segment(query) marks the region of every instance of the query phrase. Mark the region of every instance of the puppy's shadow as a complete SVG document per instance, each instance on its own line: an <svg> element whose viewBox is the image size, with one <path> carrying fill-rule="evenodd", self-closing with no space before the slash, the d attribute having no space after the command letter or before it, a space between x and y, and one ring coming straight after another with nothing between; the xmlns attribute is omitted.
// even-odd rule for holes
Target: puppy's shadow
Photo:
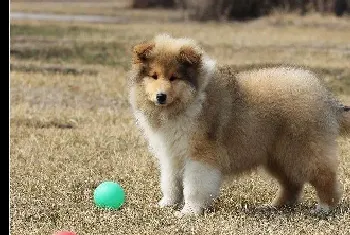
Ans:
<svg viewBox="0 0 350 235"><path fill-rule="evenodd" d="M333 220L337 220L344 216L347 216L350 212L350 202L344 202L339 204L336 208L328 212L315 212L316 204L309 204L303 203L292 206L285 206L276 208L268 205L264 205L258 204L250 205L246 203L239 205L231 205L227 208L223 205L219 203L215 204L211 207L206 210L207 214L219 212L223 210L225 214L243 214L247 217L257 218L274 219L278 216L281 216L287 218L301 217L305 219Z"/></svg>

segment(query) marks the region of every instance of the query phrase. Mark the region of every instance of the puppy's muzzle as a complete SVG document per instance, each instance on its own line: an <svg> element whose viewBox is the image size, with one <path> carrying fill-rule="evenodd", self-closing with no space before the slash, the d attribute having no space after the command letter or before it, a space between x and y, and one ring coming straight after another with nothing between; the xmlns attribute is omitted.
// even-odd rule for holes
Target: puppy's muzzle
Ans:
<svg viewBox="0 0 350 235"><path fill-rule="evenodd" d="M167 96L167 95L163 93L158 93L160 94L156 94L156 100L158 104L166 104Z"/></svg>

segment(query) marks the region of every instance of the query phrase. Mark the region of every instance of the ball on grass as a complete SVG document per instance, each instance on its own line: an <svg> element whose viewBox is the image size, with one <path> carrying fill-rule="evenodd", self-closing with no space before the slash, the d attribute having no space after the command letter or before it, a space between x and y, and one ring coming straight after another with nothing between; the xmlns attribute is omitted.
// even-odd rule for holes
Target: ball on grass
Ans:
<svg viewBox="0 0 350 235"><path fill-rule="evenodd" d="M54 234L55 235L78 235L76 233L69 231L60 231Z"/></svg>
<svg viewBox="0 0 350 235"><path fill-rule="evenodd" d="M102 183L94 190L94 201L97 206L103 208L117 209L121 207L124 204L125 200L125 193L122 187L118 184L114 182L111 181L107 181Z"/></svg>

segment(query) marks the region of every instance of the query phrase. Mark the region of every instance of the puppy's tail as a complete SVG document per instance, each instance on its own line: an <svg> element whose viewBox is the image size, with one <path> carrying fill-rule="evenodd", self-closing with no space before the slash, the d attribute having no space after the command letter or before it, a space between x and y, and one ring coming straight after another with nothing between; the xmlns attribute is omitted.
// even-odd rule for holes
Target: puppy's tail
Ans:
<svg viewBox="0 0 350 235"><path fill-rule="evenodd" d="M350 136L350 106L343 106L343 110L342 115L340 121L340 135L345 136Z"/></svg>

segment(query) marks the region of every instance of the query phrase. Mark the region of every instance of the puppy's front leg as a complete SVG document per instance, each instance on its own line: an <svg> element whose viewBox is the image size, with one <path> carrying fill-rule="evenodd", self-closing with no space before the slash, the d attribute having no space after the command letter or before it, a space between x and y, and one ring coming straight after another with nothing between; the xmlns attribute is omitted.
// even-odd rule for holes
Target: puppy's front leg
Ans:
<svg viewBox="0 0 350 235"><path fill-rule="evenodd" d="M173 159L166 158L160 160L161 176L160 182L161 184L161 188L163 195L163 196L159 204L160 207L172 206L182 202L183 196L182 176L182 172L175 162L174 163Z"/></svg>
<svg viewBox="0 0 350 235"><path fill-rule="evenodd" d="M218 196L222 180L222 175L220 171L214 167L206 163L191 159L187 159L185 165L184 178L183 182L184 186L184 196L185 204L179 215L180 216L186 214L201 214L205 208L211 205L214 199Z"/></svg>

